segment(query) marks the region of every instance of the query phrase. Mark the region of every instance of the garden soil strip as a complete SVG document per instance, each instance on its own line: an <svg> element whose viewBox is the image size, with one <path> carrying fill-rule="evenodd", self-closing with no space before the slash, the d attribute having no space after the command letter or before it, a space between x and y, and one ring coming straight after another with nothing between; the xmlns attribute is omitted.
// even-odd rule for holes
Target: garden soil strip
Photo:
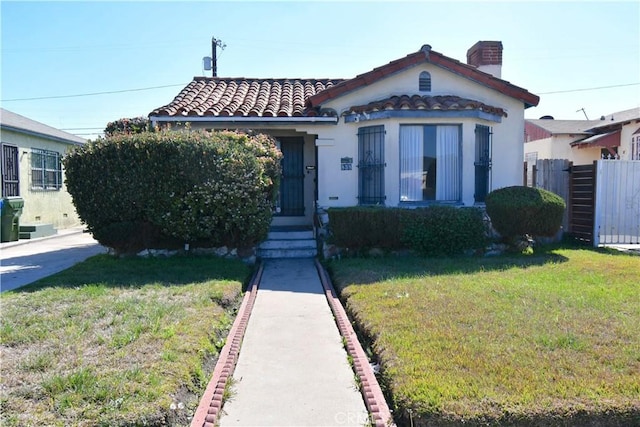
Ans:
<svg viewBox="0 0 640 427"><path fill-rule="evenodd" d="M375 375L364 350L361 345L345 311L325 270L317 259L315 261L319 276L324 289L326 297L333 313L340 332L346 341L347 352L353 358L354 368L361 382L361 391L367 408L376 427L382 427L395 426L391 413Z"/></svg>
<svg viewBox="0 0 640 427"><path fill-rule="evenodd" d="M191 427L214 427L221 411L223 394L228 380L232 375L237 362L242 341L257 294L259 284L265 265L261 262L251 281L245 294L235 320L229 333L225 344L221 351L210 381L200 401L191 423Z"/></svg>

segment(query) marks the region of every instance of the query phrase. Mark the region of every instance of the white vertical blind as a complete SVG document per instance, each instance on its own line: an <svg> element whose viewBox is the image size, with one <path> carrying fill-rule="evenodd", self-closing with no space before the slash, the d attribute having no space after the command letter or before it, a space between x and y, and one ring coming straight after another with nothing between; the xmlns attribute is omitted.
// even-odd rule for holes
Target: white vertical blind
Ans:
<svg viewBox="0 0 640 427"><path fill-rule="evenodd" d="M451 201L455 201L460 199L460 174L459 167L460 161L459 134L459 130L458 126L438 126L436 132L437 173L436 176L436 200Z"/></svg>
<svg viewBox="0 0 640 427"><path fill-rule="evenodd" d="M401 186L400 191L401 197L401 201L422 201L422 181L423 167L424 145L424 130L423 126L400 126L400 157L401 165L400 169L401 173Z"/></svg>

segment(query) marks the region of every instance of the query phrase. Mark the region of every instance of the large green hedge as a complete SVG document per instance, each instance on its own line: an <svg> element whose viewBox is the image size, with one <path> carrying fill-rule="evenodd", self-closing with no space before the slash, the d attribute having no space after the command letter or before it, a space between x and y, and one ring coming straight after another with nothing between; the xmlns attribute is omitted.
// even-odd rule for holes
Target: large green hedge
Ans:
<svg viewBox="0 0 640 427"><path fill-rule="evenodd" d="M495 190L488 194L485 201L487 213L491 219L493 227L508 241L520 238L525 235L536 236L553 236L560 230L563 215L566 205L563 199L555 193L539 188L520 186L513 186Z"/></svg>
<svg viewBox="0 0 640 427"><path fill-rule="evenodd" d="M91 142L67 155L63 160L66 172L66 184L80 217L99 242L120 252L131 252L146 248L169 247L187 243L209 246L226 245L236 247L252 246L266 236L270 222L280 174L280 154L271 138L263 135L251 136L234 132L174 131L162 131L153 133L117 134Z"/></svg>
<svg viewBox="0 0 640 427"><path fill-rule="evenodd" d="M486 242L486 231L482 211L476 208L463 208L436 205L428 207L415 209L372 207L328 208L329 220L330 240L336 245L356 253L362 253L371 248L378 248L386 250L411 249L426 256L457 255L469 250L482 249Z"/></svg>

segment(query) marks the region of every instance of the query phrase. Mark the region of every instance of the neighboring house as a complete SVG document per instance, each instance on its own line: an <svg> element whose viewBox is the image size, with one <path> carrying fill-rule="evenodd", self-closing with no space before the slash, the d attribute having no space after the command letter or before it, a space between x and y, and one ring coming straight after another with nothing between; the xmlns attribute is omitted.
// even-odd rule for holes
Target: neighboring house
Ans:
<svg viewBox="0 0 640 427"><path fill-rule="evenodd" d="M61 160L65 153L73 147L85 143L84 139L0 108L0 135L2 151L1 163L2 171L2 197L21 197L24 201L24 207L20 219L20 225L27 225L49 224L56 228L66 228L80 224L70 194L66 191L64 183L64 173Z"/></svg>
<svg viewBox="0 0 640 427"><path fill-rule="evenodd" d="M148 116L154 125L181 128L188 123L192 128L250 130L267 133L275 137L284 156L280 198L273 225L310 225L317 208L363 205L405 206L410 207L441 203L466 206L483 203L487 193L494 189L522 183L524 110L538 104L540 97L501 79L502 42L480 41L467 51L467 65L433 50L426 44L418 51L348 80L197 77L182 90L171 103L153 110Z"/></svg>
<svg viewBox="0 0 640 427"><path fill-rule="evenodd" d="M594 163L593 161L603 158L614 158L624 160L640 160L640 107L603 116L600 120L555 120L551 118L545 118L537 120L526 120L525 129L525 161L534 162L538 159L568 159L577 165Z"/></svg>

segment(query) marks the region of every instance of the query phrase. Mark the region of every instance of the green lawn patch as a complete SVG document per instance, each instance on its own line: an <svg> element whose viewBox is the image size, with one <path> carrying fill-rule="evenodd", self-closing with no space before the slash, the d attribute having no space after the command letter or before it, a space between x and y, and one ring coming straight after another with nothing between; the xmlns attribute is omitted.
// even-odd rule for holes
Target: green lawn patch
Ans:
<svg viewBox="0 0 640 427"><path fill-rule="evenodd" d="M535 255L488 258L430 259L422 258L344 259L327 263L333 279L361 333L369 340L372 351L382 366L382 382L394 407L398 425L604 425L640 425L640 257L611 252L557 247Z"/></svg>
<svg viewBox="0 0 640 427"><path fill-rule="evenodd" d="M65 271L18 290L1 294L0 349L2 386L0 390L0 424L4 426L46 425L51 426L81 426L188 425L211 375L216 360L241 299L243 287L252 270L240 261L205 257L177 257L157 259L127 258L118 259L101 254Z"/></svg>

